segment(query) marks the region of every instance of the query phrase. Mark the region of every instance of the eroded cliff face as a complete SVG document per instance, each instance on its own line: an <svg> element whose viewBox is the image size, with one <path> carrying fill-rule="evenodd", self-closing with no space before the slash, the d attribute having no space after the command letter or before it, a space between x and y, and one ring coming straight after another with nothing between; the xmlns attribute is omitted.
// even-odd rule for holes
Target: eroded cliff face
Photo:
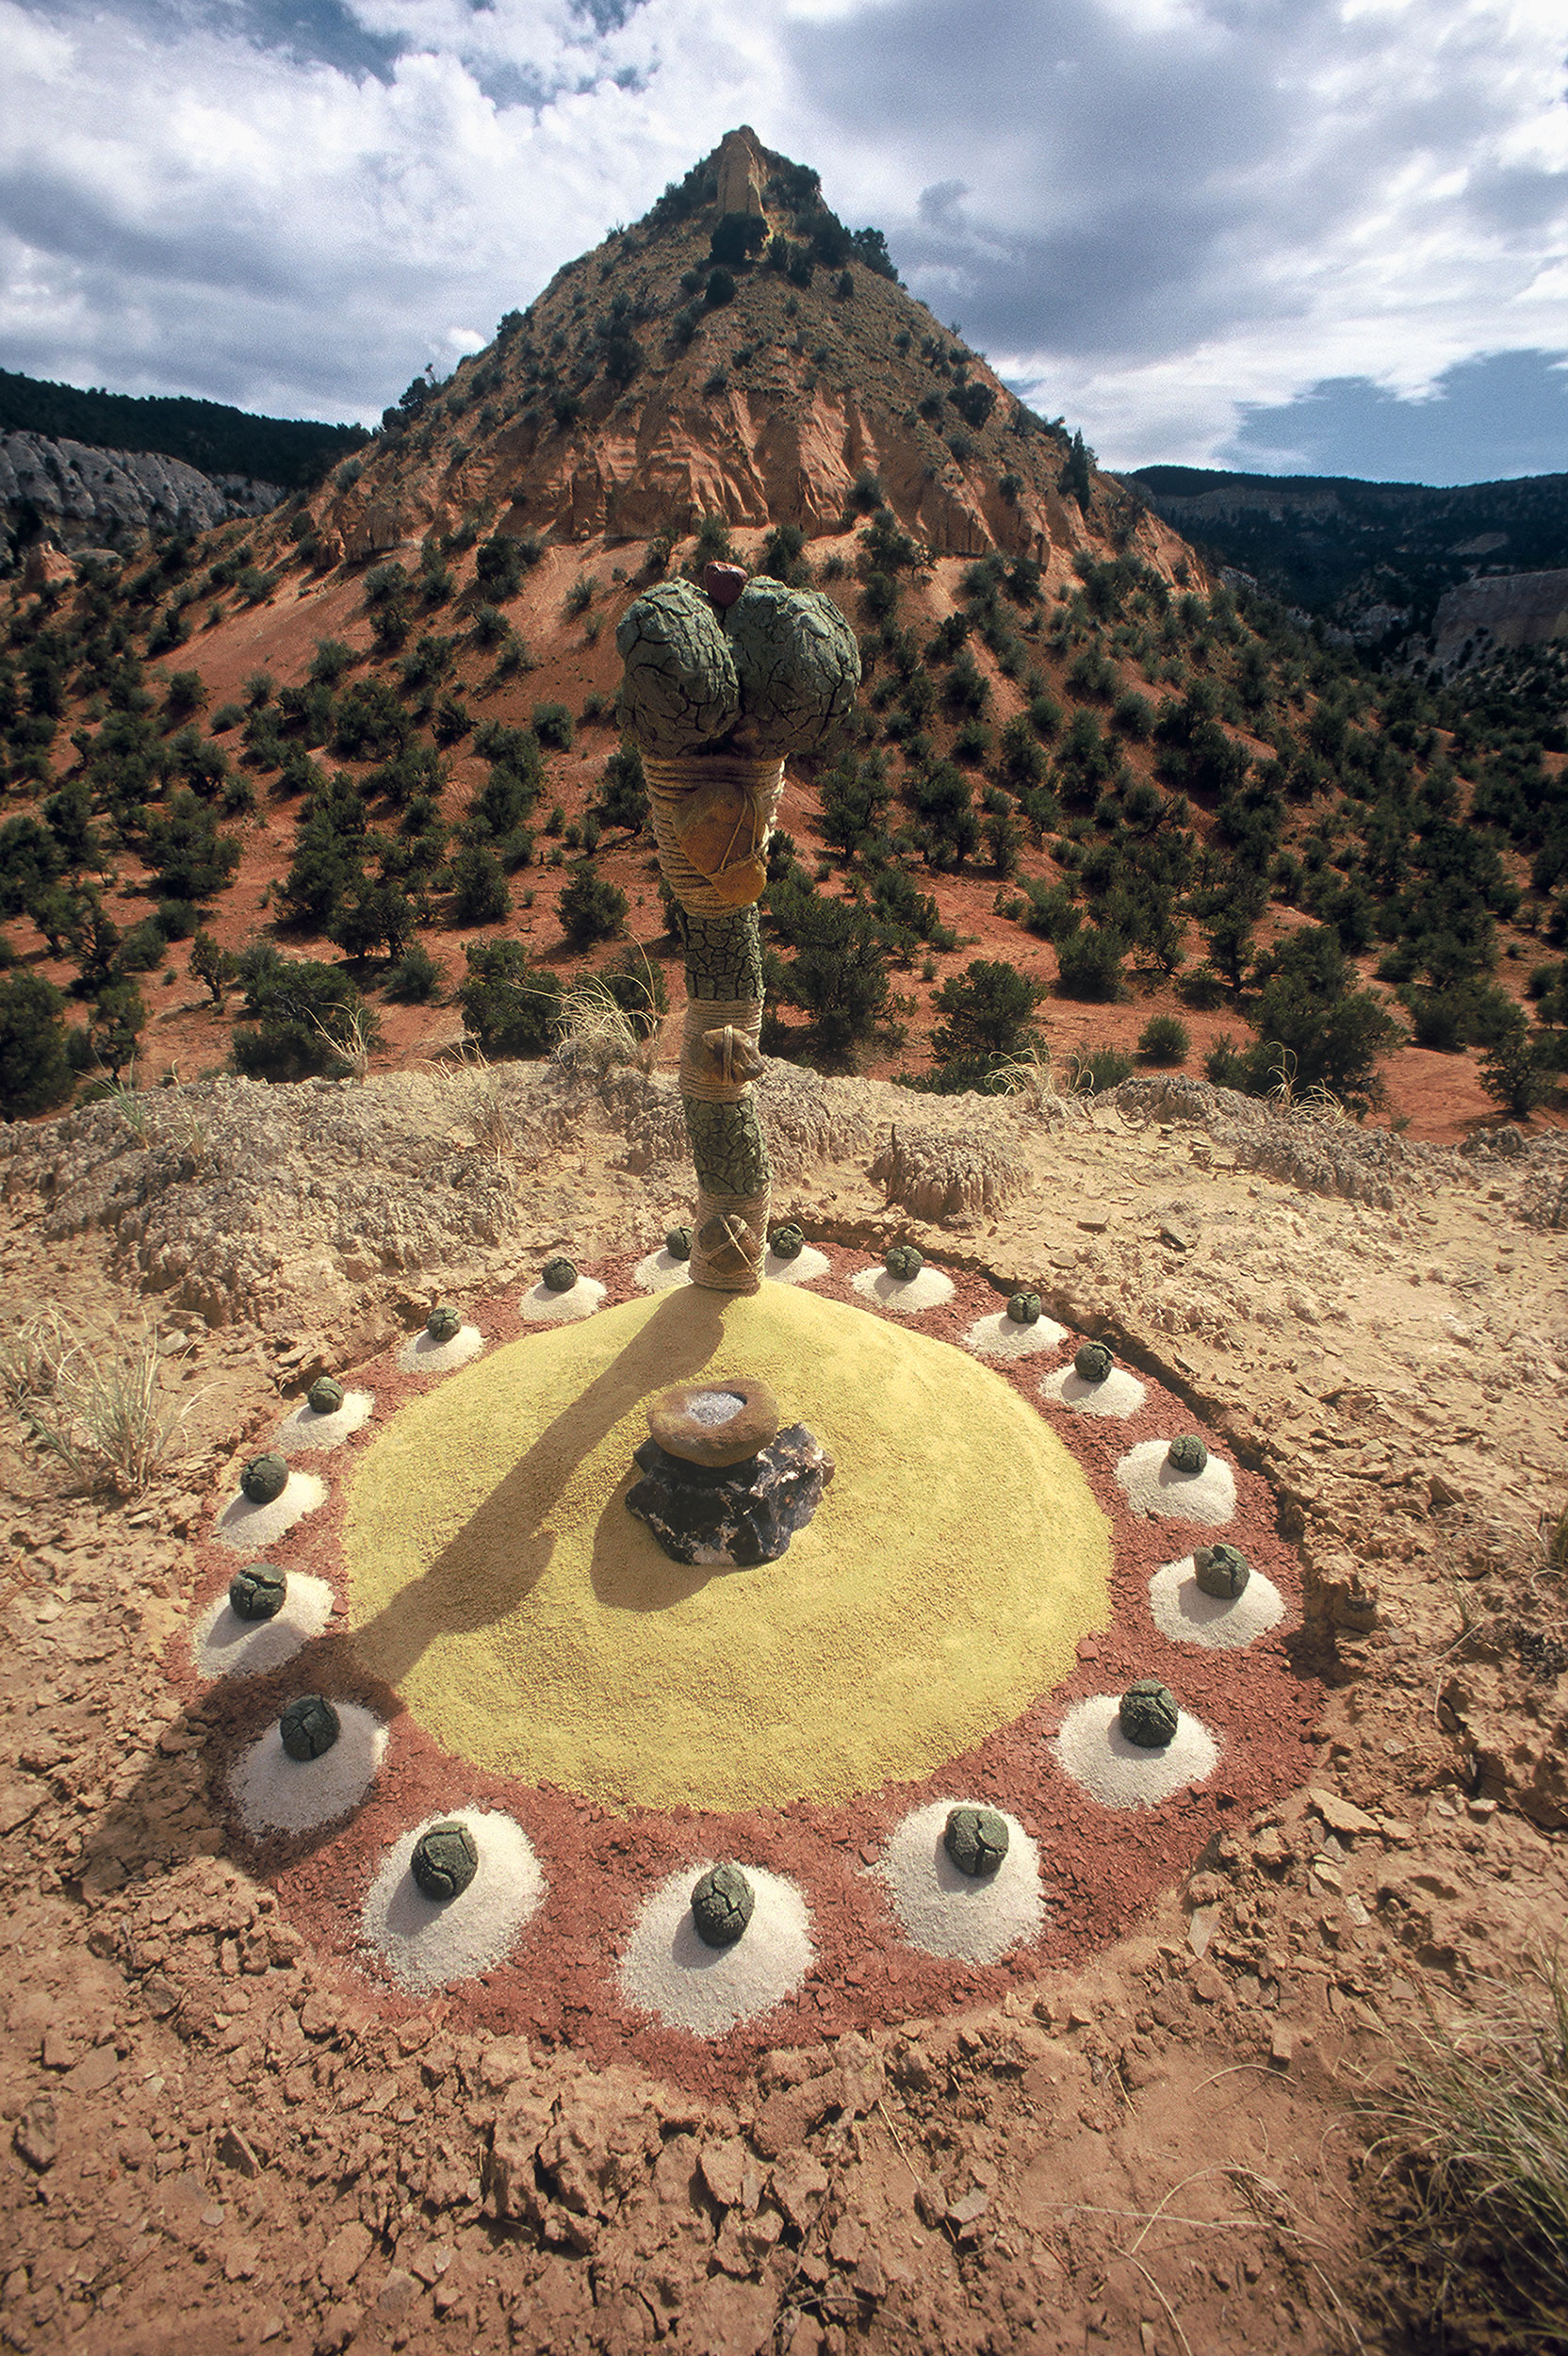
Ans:
<svg viewBox="0 0 1568 2356"><path fill-rule="evenodd" d="M1568 569L1488 577L1446 591L1438 605L1434 626L1434 667L1445 674L1462 665L1473 652L1568 640Z"/></svg>
<svg viewBox="0 0 1568 2356"><path fill-rule="evenodd" d="M29 433L0 434L0 509L8 535L38 524L57 548L72 551L100 548L126 551L150 531L203 531L231 519L262 515L287 496L282 486L239 476L211 477L177 459L155 452L114 451Z"/></svg>
<svg viewBox="0 0 1568 2356"><path fill-rule="evenodd" d="M743 129L728 136L680 217L654 214L565 268L527 313L509 318L494 344L385 433L354 482L318 495L316 529L327 556L361 562L481 509L500 531L633 539L687 532L708 515L743 526L796 525L808 534L841 530L846 508L873 477L895 517L935 554L1034 556L1114 541L1165 570L1168 534L1122 485L1091 471L1086 502L1062 493L1069 437L1019 402L986 362L849 243L831 263L815 257L847 234L801 191L801 175ZM746 229L750 250L714 258L719 224Z"/></svg>

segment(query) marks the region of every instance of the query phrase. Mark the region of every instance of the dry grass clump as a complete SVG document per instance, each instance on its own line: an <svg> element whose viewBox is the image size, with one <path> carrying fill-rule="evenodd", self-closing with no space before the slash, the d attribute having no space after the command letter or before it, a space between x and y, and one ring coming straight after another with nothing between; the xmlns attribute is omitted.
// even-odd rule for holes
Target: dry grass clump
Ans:
<svg viewBox="0 0 1568 2356"><path fill-rule="evenodd" d="M1493 2001L1485 2014L1460 2030L1432 2021L1403 2053L1396 2088L1368 2107L1379 2133L1384 2186L1395 2193L1394 2250L1405 2278L1404 2300L1419 2329L1437 2330L1445 2347L1568 2348L1568 1981L1556 1955L1523 1960L1518 1978L1490 1984Z"/></svg>
<svg viewBox="0 0 1568 2356"><path fill-rule="evenodd" d="M144 1491L174 1449L194 1397L173 1404L160 1394L158 1335L148 1326L132 1333L115 1324L106 1335L89 1335L56 1308L38 1312L0 1341L0 1387L15 1408L32 1443L63 1465L74 1484L132 1498Z"/></svg>
<svg viewBox="0 0 1568 2356"><path fill-rule="evenodd" d="M589 974L577 980L562 998L554 1055L567 1068L589 1071L600 1076L612 1068L632 1064L645 1072L652 1070L661 1020L652 977L619 976L622 992L633 998L629 1008L604 976Z"/></svg>

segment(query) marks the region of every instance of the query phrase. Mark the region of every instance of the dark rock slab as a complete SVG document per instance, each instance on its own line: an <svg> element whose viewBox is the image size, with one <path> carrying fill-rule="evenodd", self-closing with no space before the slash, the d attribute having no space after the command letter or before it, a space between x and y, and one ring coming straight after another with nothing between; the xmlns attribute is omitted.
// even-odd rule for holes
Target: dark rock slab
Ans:
<svg viewBox="0 0 1568 2356"><path fill-rule="evenodd" d="M803 1424L787 1428L753 1457L721 1468L706 1468L668 1454L652 1437L637 1448L633 1458L643 1476L628 1494L627 1508L647 1525L665 1554L678 1562L748 1567L778 1559L788 1548L792 1535L809 1522L835 1470L832 1458Z"/></svg>

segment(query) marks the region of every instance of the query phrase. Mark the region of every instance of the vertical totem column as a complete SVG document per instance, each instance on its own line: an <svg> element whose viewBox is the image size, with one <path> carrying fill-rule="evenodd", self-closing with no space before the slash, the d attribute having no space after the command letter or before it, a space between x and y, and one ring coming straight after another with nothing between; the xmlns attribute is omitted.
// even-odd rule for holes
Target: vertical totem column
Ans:
<svg viewBox="0 0 1568 2356"><path fill-rule="evenodd" d="M621 712L643 750L663 875L675 898L685 957L687 1002L679 1080L698 1186L691 1269L694 1283L727 1292L758 1290L766 1249L770 1179L766 1141L751 1090L763 1067L759 1046L763 995L757 903L766 884L766 846L782 787L785 752L819 744L851 708L860 670L854 634L828 599L724 565L709 565L701 593L683 581L665 583L633 602L616 632L625 665Z"/></svg>

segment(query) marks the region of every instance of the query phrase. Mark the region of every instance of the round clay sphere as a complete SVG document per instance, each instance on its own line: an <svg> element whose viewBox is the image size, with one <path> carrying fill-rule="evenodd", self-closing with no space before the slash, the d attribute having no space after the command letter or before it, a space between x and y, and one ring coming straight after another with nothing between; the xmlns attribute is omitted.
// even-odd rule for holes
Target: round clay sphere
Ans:
<svg viewBox="0 0 1568 2356"><path fill-rule="evenodd" d="M1198 1547L1193 1557L1196 1582L1203 1593L1217 1599L1233 1600L1243 1593L1250 1578L1250 1567L1242 1552L1232 1545L1221 1542L1213 1546Z"/></svg>
<svg viewBox="0 0 1568 2356"><path fill-rule="evenodd" d="M439 1305L432 1310L426 1321L426 1332L433 1342L439 1345L453 1340L462 1329L462 1316L456 1309L448 1305Z"/></svg>
<svg viewBox="0 0 1568 2356"><path fill-rule="evenodd" d="M694 1242L693 1230L688 1226L674 1226L665 1235L664 1248L669 1256L676 1261L684 1262L690 1259Z"/></svg>
<svg viewBox="0 0 1568 2356"><path fill-rule="evenodd" d="M738 1867L726 1861L711 1868L700 1877L693 1889L691 1905L694 1925L702 1943L715 1950L732 1945L742 1938L750 1921L755 1907L755 1894L749 1880Z"/></svg>
<svg viewBox="0 0 1568 2356"><path fill-rule="evenodd" d="M322 1376L313 1383L307 1395L307 1403L314 1414L324 1416L337 1413L344 1404L345 1391L342 1383L331 1376Z"/></svg>
<svg viewBox="0 0 1568 2356"><path fill-rule="evenodd" d="M1085 1382L1097 1384L1105 1381L1113 1370L1115 1364L1114 1354L1102 1342L1091 1341L1082 1344L1075 1353L1073 1362L1074 1371Z"/></svg>
<svg viewBox="0 0 1568 2356"><path fill-rule="evenodd" d="M1039 1295L1030 1292L1019 1292L1010 1297L1005 1314L1012 1322L1028 1327L1038 1322L1042 1313L1042 1304Z"/></svg>
<svg viewBox="0 0 1568 2356"><path fill-rule="evenodd" d="M696 750L731 730L739 714L741 693L735 660L722 621L710 598L683 581L671 581L650 589L633 602L616 628L616 645L624 664L620 712L639 744L654 757L672 758Z"/></svg>
<svg viewBox="0 0 1568 2356"><path fill-rule="evenodd" d="M804 1234L798 1225L790 1222L776 1229L770 1237L769 1248L775 1256L782 1260L792 1260L799 1255L804 1247Z"/></svg>
<svg viewBox="0 0 1568 2356"><path fill-rule="evenodd" d="M921 1272L924 1263L923 1254L913 1245L894 1245L885 1255L884 1266L887 1272L899 1281L910 1281Z"/></svg>
<svg viewBox="0 0 1568 2356"><path fill-rule="evenodd" d="M428 1828L417 1840L411 1858L411 1871L417 1886L425 1897L442 1902L456 1897L469 1887L478 1869L479 1854L473 1835L462 1822L449 1819Z"/></svg>
<svg viewBox="0 0 1568 2356"><path fill-rule="evenodd" d="M776 580L759 575L750 580L723 619L740 686L742 742L759 755L769 758L811 750L835 732L853 709L861 668L857 636L835 604L823 592L792 590Z"/></svg>
<svg viewBox="0 0 1568 2356"><path fill-rule="evenodd" d="M1121 1695L1119 1710L1119 1729L1127 1740L1144 1749L1160 1749L1169 1744L1177 1730L1179 1711L1177 1703L1168 1688L1155 1677L1137 1678Z"/></svg>
<svg viewBox="0 0 1568 2356"><path fill-rule="evenodd" d="M1005 1820L996 1810L972 1806L961 1806L950 1810L943 1832L943 1847L954 1865L965 1874L976 1880L997 1873L1008 1851L1010 1835Z"/></svg>
<svg viewBox="0 0 1568 2356"><path fill-rule="evenodd" d="M332 1748L340 1736L339 1715L330 1701L317 1693L305 1693L291 1700L281 1714L280 1732L284 1749L290 1759L302 1762L319 1758Z"/></svg>
<svg viewBox="0 0 1568 2356"><path fill-rule="evenodd" d="M237 1571L229 1581L228 1595L230 1608L238 1619L249 1622L263 1622L274 1617L286 1599L287 1580L284 1571L267 1563L257 1562Z"/></svg>
<svg viewBox="0 0 1568 2356"><path fill-rule="evenodd" d="M1173 1469L1184 1475L1194 1476L1202 1473L1208 1463L1208 1451L1202 1440L1195 1434L1180 1434L1170 1441L1166 1459Z"/></svg>
<svg viewBox="0 0 1568 2356"><path fill-rule="evenodd" d="M564 1293L572 1290L578 1281L578 1269L570 1260L563 1256L551 1258L545 1266L542 1272L542 1280L546 1287L553 1293Z"/></svg>
<svg viewBox="0 0 1568 2356"><path fill-rule="evenodd" d="M286 1461L279 1455L267 1453L251 1460L242 1470L239 1483L242 1494L251 1502L263 1505L275 1501L283 1493L288 1479Z"/></svg>

